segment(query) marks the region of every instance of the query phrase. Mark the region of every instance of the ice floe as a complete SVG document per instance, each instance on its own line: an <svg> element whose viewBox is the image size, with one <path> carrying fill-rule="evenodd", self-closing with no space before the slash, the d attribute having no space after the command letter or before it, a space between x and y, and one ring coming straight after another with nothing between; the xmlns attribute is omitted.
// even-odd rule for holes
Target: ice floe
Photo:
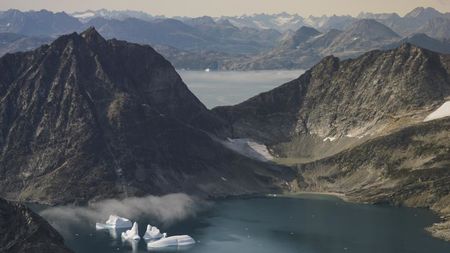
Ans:
<svg viewBox="0 0 450 253"><path fill-rule="evenodd" d="M187 235L179 235L175 236L172 236L159 239L159 240L148 242L147 245L148 248L156 248L175 247L173 246L180 247L187 246L195 244L195 240L191 237Z"/></svg>
<svg viewBox="0 0 450 253"><path fill-rule="evenodd" d="M110 215L108 220L104 223L96 223L96 228L99 229L119 228L128 228L132 227L132 223L129 219L117 216L118 215Z"/></svg>
<svg viewBox="0 0 450 253"><path fill-rule="evenodd" d="M147 225L147 228L144 236L142 237L146 240L154 240L162 238L166 236L166 233L162 234L161 234L160 230L156 227L155 226Z"/></svg>
<svg viewBox="0 0 450 253"><path fill-rule="evenodd" d="M138 230L138 226L137 222L134 222L133 227L131 229L126 231L121 234L122 239L127 240L140 240L140 238Z"/></svg>

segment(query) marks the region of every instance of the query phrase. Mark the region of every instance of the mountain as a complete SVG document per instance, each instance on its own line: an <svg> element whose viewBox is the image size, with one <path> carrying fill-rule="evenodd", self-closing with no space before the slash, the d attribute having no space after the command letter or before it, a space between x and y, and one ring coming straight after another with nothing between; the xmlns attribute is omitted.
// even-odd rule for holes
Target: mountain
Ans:
<svg viewBox="0 0 450 253"><path fill-rule="evenodd" d="M102 9L97 10L88 10L81 12L75 12L70 15L78 19L83 22L87 22L94 18L99 18L123 20L130 18L134 18L149 21L153 20L157 18L164 18L160 16L155 17L147 13L140 11L127 10L121 11Z"/></svg>
<svg viewBox="0 0 450 253"><path fill-rule="evenodd" d="M228 23L218 23L208 18L202 18L209 20L211 24L202 23L201 18L185 21L187 23L173 19L159 19L151 21L147 21L131 18L123 20L110 20L102 18L94 18L87 23L88 26L93 26L104 36L108 38L116 38L138 43L155 45L155 44L173 47L183 50L196 51L203 50L216 51L224 53L245 54L259 52L273 46L281 34L274 30L240 29Z"/></svg>
<svg viewBox="0 0 450 253"><path fill-rule="evenodd" d="M400 36L386 26L374 20L368 19L364 19L354 22L349 29L337 36L327 49L321 54L327 55L331 54L342 57L350 57L356 55L375 49L380 48L382 45L390 43L400 39Z"/></svg>
<svg viewBox="0 0 450 253"><path fill-rule="evenodd" d="M21 204L10 202L0 198L0 251L10 253L25 253L29 252L38 253L45 253L49 252L60 253L71 253L72 251L65 247L63 238L51 225L42 218L23 205Z"/></svg>
<svg viewBox="0 0 450 253"><path fill-rule="evenodd" d="M176 69L199 70L203 70L207 69L214 70L221 70L225 66L227 66L228 62L232 62L239 58L242 59L247 59L246 55L232 55L224 53L213 51L204 50L196 51L190 51L177 49L177 48L164 45L153 45L154 49L172 63Z"/></svg>
<svg viewBox="0 0 450 253"><path fill-rule="evenodd" d="M282 46L283 47L287 49L294 49L300 47L300 45L304 43L312 38L321 34L320 32L315 29L311 27L310 27L303 26L290 36L281 42Z"/></svg>
<svg viewBox="0 0 450 253"><path fill-rule="evenodd" d="M418 32L424 33L431 37L436 38L443 38L450 39L450 18L435 18L430 20L424 25L420 28L419 27Z"/></svg>
<svg viewBox="0 0 450 253"><path fill-rule="evenodd" d="M63 12L54 13L46 10L22 12L18 10L11 9L0 13L0 32L5 33L16 33L31 36L57 36L63 34L80 30L82 26L81 22L75 18Z"/></svg>
<svg viewBox="0 0 450 253"><path fill-rule="evenodd" d="M2 151L0 158L0 194L8 198L49 203L84 203L89 200L111 197L141 196L148 194L162 194L174 192L184 192L206 196L218 196L273 191L278 189L279 173L283 172L280 167L250 159L229 149L214 134L227 132L223 121L207 109L187 88L171 64L150 47L114 40L106 40L91 28L81 34L74 33L60 37L51 44L26 53L7 54L0 59L0 98L0 120L2 127L0 134L0 144Z"/></svg>
<svg viewBox="0 0 450 253"><path fill-rule="evenodd" d="M407 18L413 18L418 20L422 22L425 22L431 19L439 17L442 17L444 14L440 12L433 8L429 7L426 8L422 7L417 7L410 12L405 15L404 17Z"/></svg>
<svg viewBox="0 0 450 253"><path fill-rule="evenodd" d="M301 16L294 14L290 14L283 12L284 13L272 14L260 14L250 15L236 16L232 17L228 16L220 17L219 20L227 20L235 26L240 28L247 27L261 29L274 29L284 32L290 30L296 30L304 24Z"/></svg>
<svg viewBox="0 0 450 253"><path fill-rule="evenodd" d="M344 59L358 56L368 51L375 49L381 49L400 40L402 38L386 26L374 20L363 19L354 22L347 30L343 31L332 29L325 33L321 33L313 28L309 27L303 27L288 36L284 37L275 48L269 51L261 53L253 57L241 58L234 61L228 61L222 65L226 68L236 70L261 69L303 69L308 68L319 62L322 58L330 55L334 55Z"/></svg>
<svg viewBox="0 0 450 253"><path fill-rule="evenodd" d="M426 35L427 34L420 33L422 34L415 34L409 37L407 37L398 42L386 46L385 49L390 49L398 47L402 44L405 43L410 43L410 44L436 52L444 54L450 54L450 39L438 39L432 38Z"/></svg>
<svg viewBox="0 0 450 253"><path fill-rule="evenodd" d="M450 95L449 56L439 54L407 44L396 49L387 51L372 51L357 58L342 61L335 57L327 57L300 77L271 91L263 93L235 106L214 108L217 114L229 121L233 138L250 138L268 145L275 155L281 158L296 159L303 161L314 160L338 153L344 149L356 145L369 138L380 135L391 130L421 121L429 111L439 105Z"/></svg>
<svg viewBox="0 0 450 253"><path fill-rule="evenodd" d="M1 56L7 53L12 53L22 51L26 51L34 49L44 44L49 43L52 39L48 37L31 37L23 35L11 33L0 33L0 56Z"/></svg>

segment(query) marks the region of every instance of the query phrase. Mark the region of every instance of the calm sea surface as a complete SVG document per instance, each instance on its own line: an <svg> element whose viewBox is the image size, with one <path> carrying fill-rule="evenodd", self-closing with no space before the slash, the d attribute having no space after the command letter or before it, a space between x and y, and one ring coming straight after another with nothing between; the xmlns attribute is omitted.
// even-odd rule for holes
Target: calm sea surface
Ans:
<svg viewBox="0 0 450 253"><path fill-rule="evenodd" d="M189 71L177 70L189 88L208 108L212 108L216 106L225 105L233 105L245 101L245 100L258 94L272 89L299 77L305 70L285 70L263 71L246 71L242 72L236 71L215 71L211 72L199 71Z"/></svg>
<svg viewBox="0 0 450 253"><path fill-rule="evenodd" d="M438 217L428 210L367 205L346 203L333 197L313 195L303 195L297 198L259 198L237 199L218 201L197 215L162 229L170 235L177 234L190 234L198 243L190 249L179 250L188 253L278 253L328 253L343 252L366 253L450 253L450 243L436 239L428 235L423 228L438 221ZM66 240L66 244L78 253L141 252L149 252L143 239L135 245L122 241L119 235L116 239L113 231L96 231L94 222L78 222L66 227L61 231ZM145 225L149 223L156 225L158 221L144 219L139 221L141 236L145 231ZM51 224L62 222L50 219Z"/></svg>

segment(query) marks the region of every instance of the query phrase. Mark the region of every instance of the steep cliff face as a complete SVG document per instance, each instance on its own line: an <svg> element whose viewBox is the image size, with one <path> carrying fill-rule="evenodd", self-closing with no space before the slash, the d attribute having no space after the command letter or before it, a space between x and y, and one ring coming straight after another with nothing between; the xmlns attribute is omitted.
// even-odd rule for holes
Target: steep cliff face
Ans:
<svg viewBox="0 0 450 253"><path fill-rule="evenodd" d="M142 46L115 40L105 40L92 28L83 33L62 36L53 43L31 52L7 55L0 59L0 126L0 146L2 150L0 157L0 193L11 198L54 203L69 202L82 202L97 198L166 193L179 191L211 195L250 193L258 191L273 190L271 165L260 164L230 151L214 140L209 134L223 128L223 122L210 112L187 88L170 63L148 46Z"/></svg>
<svg viewBox="0 0 450 253"><path fill-rule="evenodd" d="M342 61L334 57L327 57L300 77L273 90L256 96L236 106L214 108L217 114L227 119L232 126L232 132L235 137L249 137L270 145L274 152L281 157L294 157L312 160L333 154L367 139L422 120L429 111L441 105L450 94L449 59L448 55L441 55L405 43L399 48L388 51L372 51L356 59Z"/></svg>
<svg viewBox="0 0 450 253"><path fill-rule="evenodd" d="M0 198L0 251L7 253L25 253L29 252L38 253L46 253L50 252L59 253L71 253L72 251L65 247L63 238L59 235L57 231L50 226L45 220L21 204L10 202Z"/></svg>

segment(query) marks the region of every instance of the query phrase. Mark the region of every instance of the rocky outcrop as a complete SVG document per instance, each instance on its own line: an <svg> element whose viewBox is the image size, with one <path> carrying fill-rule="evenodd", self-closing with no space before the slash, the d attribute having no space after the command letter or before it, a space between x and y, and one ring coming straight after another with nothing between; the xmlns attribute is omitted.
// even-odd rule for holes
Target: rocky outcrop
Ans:
<svg viewBox="0 0 450 253"><path fill-rule="evenodd" d="M223 121L210 112L188 89L170 63L150 47L114 40L105 40L92 28L81 34L74 33L60 37L50 45L25 53L9 54L0 59L0 123L1 127L0 136L0 194L15 199L51 203L80 202L109 197L139 196L149 194L161 194L173 192L184 192L212 196L241 194L276 190L274 176L280 172L278 167L257 162L230 151L212 137L214 133L224 133Z"/></svg>
<svg viewBox="0 0 450 253"><path fill-rule="evenodd" d="M0 252L9 253L26 253L30 252L37 253L46 253L50 252L59 253L70 253L73 252L64 246L64 241L61 235L54 229L42 218L23 205L22 204L10 202L0 198Z"/></svg>
<svg viewBox="0 0 450 253"><path fill-rule="evenodd" d="M407 44L398 48L388 51L372 51L356 59L342 61L334 57L327 57L300 77L273 90L263 93L235 106L221 107L213 109L216 113L229 121L234 137L251 138L269 145L274 153L281 157L313 160L337 153L344 149L358 144L367 139L423 120L429 111L441 105L450 94L450 85L448 57Z"/></svg>

